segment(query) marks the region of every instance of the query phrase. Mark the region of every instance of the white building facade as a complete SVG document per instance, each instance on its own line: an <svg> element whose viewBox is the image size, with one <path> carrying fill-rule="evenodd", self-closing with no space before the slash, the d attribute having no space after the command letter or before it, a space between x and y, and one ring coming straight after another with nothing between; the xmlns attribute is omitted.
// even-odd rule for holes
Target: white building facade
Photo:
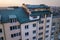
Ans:
<svg viewBox="0 0 60 40"><path fill-rule="evenodd" d="M0 28L2 28L0 29L0 32L2 32L3 31L3 33L0 33L1 36L0 36L0 38L3 36L3 39L0 40L51 40L51 32L52 30L51 30L51 27L52 27L52 17L53 17L53 14L50 13L50 10L49 7L46 7L45 5L36 5L37 7L34 8L34 7L32 7L33 5L29 5L27 6L24 3L22 8L16 8L16 9L14 9L11 11L11 9L6 11L6 10L3 10L4 12L2 12L0 13L1 16L3 16L3 18L2 19L5 18L4 16L6 16L8 18L4 19L4 21L3 21L3 25L1 23ZM26 15L24 15L25 13L23 9L25 9L26 12ZM3 13L7 13L5 15L3 15ZM23 10L22 12L21 10ZM42 16L41 14L43 14ZM7 21L5 21L6 19ZM1 31L1 29L3 30ZM40 9L42 9L40 10ZM46 11L46 10L48 10ZM42 12L40 13L40 12ZM41 6L41 7L40 6ZM43 6L43 7L42 6ZM42 8L41 8L42 7ZM23 8L23 9L22 9ZM35 13L34 13L35 12ZM2 13L2 14L1 13ZM24 14L23 13L24 13Z"/></svg>

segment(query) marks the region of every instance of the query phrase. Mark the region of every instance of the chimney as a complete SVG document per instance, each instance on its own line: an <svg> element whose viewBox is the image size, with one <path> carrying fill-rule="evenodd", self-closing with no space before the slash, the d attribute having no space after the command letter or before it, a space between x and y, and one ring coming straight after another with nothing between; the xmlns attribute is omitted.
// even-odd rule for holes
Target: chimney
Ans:
<svg viewBox="0 0 60 40"><path fill-rule="evenodd" d="M24 2L22 5L22 6L28 14L31 14L31 10L30 12L29 10L25 4Z"/></svg>

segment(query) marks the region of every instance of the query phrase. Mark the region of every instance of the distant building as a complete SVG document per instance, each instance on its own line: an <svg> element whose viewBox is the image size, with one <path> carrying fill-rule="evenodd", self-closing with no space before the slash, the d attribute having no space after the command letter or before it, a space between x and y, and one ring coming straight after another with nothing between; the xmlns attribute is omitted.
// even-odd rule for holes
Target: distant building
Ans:
<svg viewBox="0 0 60 40"><path fill-rule="evenodd" d="M53 17L53 26L52 27L54 31L52 32L52 36L51 36L52 37L52 40L60 40L60 16L58 15ZM54 28L53 27L54 27Z"/></svg>
<svg viewBox="0 0 60 40"><path fill-rule="evenodd" d="M3 40L51 40L51 33L52 29L51 31L52 26L52 22L53 14L52 14L49 6L43 4L39 5L27 5L23 4L22 7L14 7L10 9L11 8L1 9L0 12L0 16L1 14L0 19L0 36L1 34L0 39Z"/></svg>
<svg viewBox="0 0 60 40"><path fill-rule="evenodd" d="M51 40L60 40L60 7L51 7L51 11L53 12L53 18L52 23L52 27L51 30L52 28L51 35Z"/></svg>

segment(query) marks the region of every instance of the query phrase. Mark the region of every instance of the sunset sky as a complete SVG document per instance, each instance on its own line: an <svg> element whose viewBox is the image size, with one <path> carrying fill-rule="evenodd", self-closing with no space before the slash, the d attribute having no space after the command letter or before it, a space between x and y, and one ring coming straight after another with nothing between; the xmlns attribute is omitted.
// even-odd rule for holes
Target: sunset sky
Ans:
<svg viewBox="0 0 60 40"><path fill-rule="evenodd" d="M60 6L60 0L0 0L0 7L3 6L3 7L6 6L21 6L22 3L29 4L45 4L51 6Z"/></svg>

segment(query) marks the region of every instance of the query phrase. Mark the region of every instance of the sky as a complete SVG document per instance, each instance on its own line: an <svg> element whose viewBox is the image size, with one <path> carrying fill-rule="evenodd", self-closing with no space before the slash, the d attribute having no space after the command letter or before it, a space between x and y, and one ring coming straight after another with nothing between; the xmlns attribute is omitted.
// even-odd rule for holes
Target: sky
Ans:
<svg viewBox="0 0 60 40"><path fill-rule="evenodd" d="M23 4L21 3L30 4L35 4L33 5L40 4L45 4L51 6L60 6L60 0L0 0L0 7L9 6L21 6Z"/></svg>

